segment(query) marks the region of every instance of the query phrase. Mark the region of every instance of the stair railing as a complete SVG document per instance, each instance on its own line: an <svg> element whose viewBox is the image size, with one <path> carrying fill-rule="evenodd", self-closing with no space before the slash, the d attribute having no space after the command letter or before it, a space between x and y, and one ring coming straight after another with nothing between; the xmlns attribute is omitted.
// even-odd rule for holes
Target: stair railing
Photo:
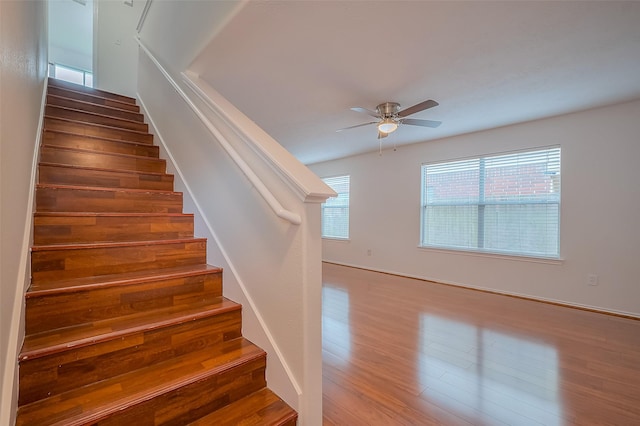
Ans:
<svg viewBox="0 0 640 426"><path fill-rule="evenodd" d="M232 146L224 136L197 107L181 88L175 83L173 79L139 38L136 38L140 47L147 55L183 99L202 122L213 136L218 140L221 145L242 171L277 216L295 225L300 225L302 221L300 215L284 208L276 198L247 164ZM183 73L184 80L199 98L209 106L212 105L199 87L193 83L192 78L188 74Z"/></svg>
<svg viewBox="0 0 640 426"><path fill-rule="evenodd" d="M136 30L138 34L141 30L143 26L148 12L152 2L152 0L146 0L146 2L138 22L136 29Z"/></svg>

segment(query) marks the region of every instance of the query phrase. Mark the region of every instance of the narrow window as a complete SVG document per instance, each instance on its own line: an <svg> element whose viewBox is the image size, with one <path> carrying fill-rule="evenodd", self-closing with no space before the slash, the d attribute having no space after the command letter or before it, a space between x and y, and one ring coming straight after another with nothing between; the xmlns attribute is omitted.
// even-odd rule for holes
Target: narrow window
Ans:
<svg viewBox="0 0 640 426"><path fill-rule="evenodd" d="M536 257L559 258L560 212L560 147L553 147L523 152L508 153L477 158L426 164L422 165L422 189L421 246L426 247L509 254Z"/></svg>
<svg viewBox="0 0 640 426"><path fill-rule="evenodd" d="M322 180L338 194L337 197L329 198L326 202L322 204L322 238L349 239L349 213L350 191L350 175L345 176L340 176L324 178Z"/></svg>

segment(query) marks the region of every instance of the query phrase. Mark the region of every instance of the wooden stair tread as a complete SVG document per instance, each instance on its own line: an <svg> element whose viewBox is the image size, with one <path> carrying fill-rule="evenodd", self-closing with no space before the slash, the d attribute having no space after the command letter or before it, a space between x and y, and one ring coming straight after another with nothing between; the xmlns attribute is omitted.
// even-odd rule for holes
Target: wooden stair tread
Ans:
<svg viewBox="0 0 640 426"><path fill-rule="evenodd" d="M43 183L39 183L35 185L37 189L40 188L71 190L95 191L112 192L121 192L144 193L149 193L168 194L175 195L182 194L179 192L160 190L146 189L124 188L95 187L91 186L71 185L49 184Z"/></svg>
<svg viewBox="0 0 640 426"><path fill-rule="evenodd" d="M266 353L243 337L222 343L218 346L194 352L138 370L95 383L19 407L17 425L49 425L70 426L91 424L112 414L184 386L222 373L240 365L264 358Z"/></svg>
<svg viewBox="0 0 640 426"><path fill-rule="evenodd" d="M113 172L118 174L125 173L136 175L168 176L173 176L167 173L161 172L145 171L126 169L103 168L97 167L85 166L73 165L61 163L45 162L40 162L39 165L43 166L64 168L78 170L98 171L105 172Z"/></svg>
<svg viewBox="0 0 640 426"><path fill-rule="evenodd" d="M149 148L150 147L156 147L147 142L133 141L119 139L90 135L85 135L72 132L68 131L51 129L45 129L42 131L46 134L49 133L56 134L72 136L79 136L83 138L99 141L119 143L120 144L127 144L141 146ZM43 138L43 145L47 145L47 141L46 138Z"/></svg>
<svg viewBox="0 0 640 426"><path fill-rule="evenodd" d="M145 124L145 123L134 120L118 117L116 117L91 111L57 105L51 104L47 104L47 108L51 108L55 110L62 110L72 112L94 117L102 117L112 119L116 122L128 123L136 125ZM80 119L76 121L81 121Z"/></svg>
<svg viewBox="0 0 640 426"><path fill-rule="evenodd" d="M51 150L67 152L76 152L80 153L93 154L103 156L109 156L127 158L144 160L145 161L152 161L161 163L165 163L165 159L156 158L140 155L120 153L108 152L83 148L43 145L44 148Z"/></svg>
<svg viewBox="0 0 640 426"><path fill-rule="evenodd" d="M52 330L25 336L22 350L19 356L19 361L37 358L62 352L69 349L77 348L120 338L127 335L183 323L206 317L214 316L223 313L242 309L240 305L221 296L217 296L187 305L178 305L94 322Z"/></svg>
<svg viewBox="0 0 640 426"><path fill-rule="evenodd" d="M80 250L96 248L112 248L122 246L130 247L133 246L142 246L159 245L180 243L189 242L201 242L206 243L206 238L189 237L189 238L158 240L132 241L101 242L89 243L65 244L35 245L31 247L31 252L46 251L71 250Z"/></svg>
<svg viewBox="0 0 640 426"><path fill-rule="evenodd" d="M107 275L87 277L68 280L63 280L39 283L32 284L26 294L26 298L38 297L49 294L56 294L80 291L84 291L92 288L104 288L116 286L137 284L138 283L158 280L191 276L222 272L222 268L203 264L193 265L170 268L158 269L154 271L138 271Z"/></svg>
<svg viewBox="0 0 640 426"><path fill-rule="evenodd" d="M287 404L270 390L266 387L207 415L191 423L188 426L234 426L241 425L245 426L262 425L294 425L297 418L297 413Z"/></svg>
<svg viewBox="0 0 640 426"><path fill-rule="evenodd" d="M80 124L84 126L88 126L98 128L112 129L113 130L146 136L150 134L146 131L142 131L124 128L102 124L83 121L71 119L69 118L52 116L46 113L44 116L45 119L50 119L64 121L66 122Z"/></svg>
<svg viewBox="0 0 640 426"><path fill-rule="evenodd" d="M60 106L59 105L47 104L45 108L45 116L64 118L68 118L80 122L97 123L118 128L143 132L148 132L148 124L146 123L119 117L116 117L91 111Z"/></svg>
<svg viewBox="0 0 640 426"><path fill-rule="evenodd" d="M116 114L121 113L131 116L136 116L131 120L142 122L144 121L144 117L142 113L137 112L109 105L104 105L99 103L95 103L54 94L47 94L47 97L54 101L54 103L50 103L48 99L46 100L50 105L78 109L82 110L82 106L87 108L96 107L106 110L104 115L109 115L109 111ZM72 104L77 106L77 108L63 105L56 102L60 102L64 104ZM117 115L111 117L117 118Z"/></svg>
<svg viewBox="0 0 640 426"><path fill-rule="evenodd" d="M166 216L192 216L193 218L193 213L132 213L110 212L48 212L35 212L34 216L48 217L65 216L77 217L88 216L92 217L101 216L110 217L123 216L128 217L132 216L139 217Z"/></svg>
<svg viewBox="0 0 640 426"><path fill-rule="evenodd" d="M128 96L118 94L103 90L93 88L57 79L53 78L48 78L48 86L53 86L58 88L65 89L78 92L90 94L97 97L120 100L122 103L136 104L136 99Z"/></svg>
<svg viewBox="0 0 640 426"><path fill-rule="evenodd" d="M128 111L139 113L141 108L136 104L112 98L107 98L93 94L62 87L52 86L47 87L47 94L62 96L68 99L85 101L97 105L102 105L109 106Z"/></svg>

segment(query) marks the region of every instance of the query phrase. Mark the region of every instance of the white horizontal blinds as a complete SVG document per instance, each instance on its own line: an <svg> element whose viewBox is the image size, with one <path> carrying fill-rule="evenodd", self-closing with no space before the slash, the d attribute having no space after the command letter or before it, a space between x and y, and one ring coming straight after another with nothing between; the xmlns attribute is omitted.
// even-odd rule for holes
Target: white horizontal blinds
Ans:
<svg viewBox="0 0 640 426"><path fill-rule="evenodd" d="M337 197L327 199L322 205L322 236L330 238L341 238L345 239L349 238L349 209L350 187L350 175L324 178L322 180L337 193Z"/></svg>
<svg viewBox="0 0 640 426"><path fill-rule="evenodd" d="M462 248L476 248L477 234L477 219L479 196L479 159L466 160L423 166L423 201L426 205L423 214L423 245Z"/></svg>
<svg viewBox="0 0 640 426"><path fill-rule="evenodd" d="M559 257L560 148L555 147L539 150L505 154L445 163L423 165L423 214L422 245L429 246L474 250L544 257Z"/></svg>

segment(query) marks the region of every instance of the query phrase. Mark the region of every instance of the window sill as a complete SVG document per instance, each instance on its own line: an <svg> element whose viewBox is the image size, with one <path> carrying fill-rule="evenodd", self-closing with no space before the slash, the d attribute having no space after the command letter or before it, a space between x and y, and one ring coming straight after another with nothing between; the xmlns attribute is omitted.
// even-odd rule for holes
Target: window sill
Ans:
<svg viewBox="0 0 640 426"><path fill-rule="evenodd" d="M536 257L521 255L501 253L491 252L480 252L443 248L418 246L418 249L431 252L468 256L507 260L556 265L561 265L565 262L563 258L558 258Z"/></svg>
<svg viewBox="0 0 640 426"><path fill-rule="evenodd" d="M322 240L332 241L339 242L350 242L350 239L348 238L330 237L322 237Z"/></svg>

